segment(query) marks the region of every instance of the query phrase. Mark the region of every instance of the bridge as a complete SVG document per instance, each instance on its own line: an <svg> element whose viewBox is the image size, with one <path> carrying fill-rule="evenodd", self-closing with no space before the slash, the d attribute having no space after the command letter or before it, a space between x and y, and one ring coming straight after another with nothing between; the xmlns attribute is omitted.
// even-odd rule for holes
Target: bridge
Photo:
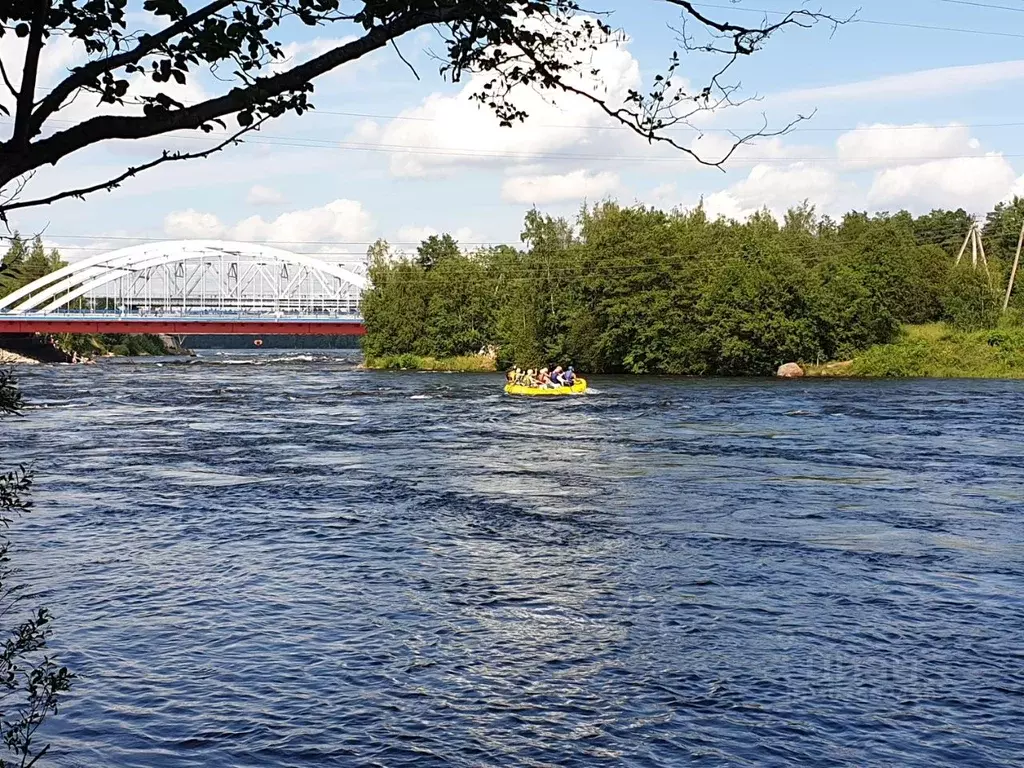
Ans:
<svg viewBox="0 0 1024 768"><path fill-rule="evenodd" d="M351 269L315 257L262 245L214 240L183 240L136 245L80 260L46 275L0 299L0 333L147 333L177 335L227 334L262 335L359 335L365 332L360 311L360 298L369 281Z"/></svg>

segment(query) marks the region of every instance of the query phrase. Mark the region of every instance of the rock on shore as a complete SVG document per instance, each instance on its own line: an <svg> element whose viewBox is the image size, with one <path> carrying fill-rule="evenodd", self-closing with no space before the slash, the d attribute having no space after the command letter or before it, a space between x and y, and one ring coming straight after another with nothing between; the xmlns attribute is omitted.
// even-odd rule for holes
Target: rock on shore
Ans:
<svg viewBox="0 0 1024 768"><path fill-rule="evenodd" d="M0 365L26 364L33 365L39 364L40 361L12 352L0 348Z"/></svg>
<svg viewBox="0 0 1024 768"><path fill-rule="evenodd" d="M791 362L792 363L786 363L779 367L776 376L783 378L795 378L802 377L805 375L803 370L799 364Z"/></svg>

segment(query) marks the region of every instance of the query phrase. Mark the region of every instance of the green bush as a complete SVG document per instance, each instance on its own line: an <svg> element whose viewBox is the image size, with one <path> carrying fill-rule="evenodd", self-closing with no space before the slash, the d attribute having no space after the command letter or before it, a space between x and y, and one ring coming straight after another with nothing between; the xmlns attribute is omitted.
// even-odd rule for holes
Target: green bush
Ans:
<svg viewBox="0 0 1024 768"><path fill-rule="evenodd" d="M943 312L943 319L955 328L962 330L977 330L993 328L999 323L1001 308L1001 299L984 270L976 269L968 265L962 265L950 271L944 286L941 297Z"/></svg>

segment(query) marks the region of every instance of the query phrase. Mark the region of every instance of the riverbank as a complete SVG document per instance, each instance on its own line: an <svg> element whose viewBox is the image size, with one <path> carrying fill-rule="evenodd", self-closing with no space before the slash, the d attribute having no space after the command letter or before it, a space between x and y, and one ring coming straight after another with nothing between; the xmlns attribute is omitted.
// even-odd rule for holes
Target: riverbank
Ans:
<svg viewBox="0 0 1024 768"><path fill-rule="evenodd" d="M0 364L72 363L91 362L94 358L116 356L120 357L149 356L194 355L192 351L183 347L173 337L160 335L135 335L64 334L55 336L40 334L2 334L0 338Z"/></svg>
<svg viewBox="0 0 1024 768"><path fill-rule="evenodd" d="M0 348L0 366L17 365L35 365L40 364L40 361L15 352Z"/></svg>
<svg viewBox="0 0 1024 768"><path fill-rule="evenodd" d="M380 370L408 370L450 372L496 372L496 361L493 356L483 355L469 355L440 358L407 354L375 357L367 355L362 366L367 369Z"/></svg>
<svg viewBox="0 0 1024 768"><path fill-rule="evenodd" d="M62 349L79 357L124 356L151 356L188 355L193 353L182 347L172 336L147 334L62 334L57 337L57 343Z"/></svg>
<svg viewBox="0 0 1024 768"><path fill-rule="evenodd" d="M905 326L899 339L892 343L873 346L858 354L848 361L802 366L806 375L813 377L909 378L973 378L1024 379L1024 329L1015 327L971 332L958 331L940 323L923 325Z"/></svg>

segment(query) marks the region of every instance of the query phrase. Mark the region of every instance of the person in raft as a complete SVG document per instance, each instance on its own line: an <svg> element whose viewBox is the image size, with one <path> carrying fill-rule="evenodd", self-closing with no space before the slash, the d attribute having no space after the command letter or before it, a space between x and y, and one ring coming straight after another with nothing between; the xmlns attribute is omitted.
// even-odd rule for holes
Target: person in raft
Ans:
<svg viewBox="0 0 1024 768"><path fill-rule="evenodd" d="M525 371L517 367L506 373L507 383L534 388L546 388L571 387L576 381L576 376L573 367L569 366L564 372L561 366L557 366L551 371L546 367L535 372L532 368Z"/></svg>

